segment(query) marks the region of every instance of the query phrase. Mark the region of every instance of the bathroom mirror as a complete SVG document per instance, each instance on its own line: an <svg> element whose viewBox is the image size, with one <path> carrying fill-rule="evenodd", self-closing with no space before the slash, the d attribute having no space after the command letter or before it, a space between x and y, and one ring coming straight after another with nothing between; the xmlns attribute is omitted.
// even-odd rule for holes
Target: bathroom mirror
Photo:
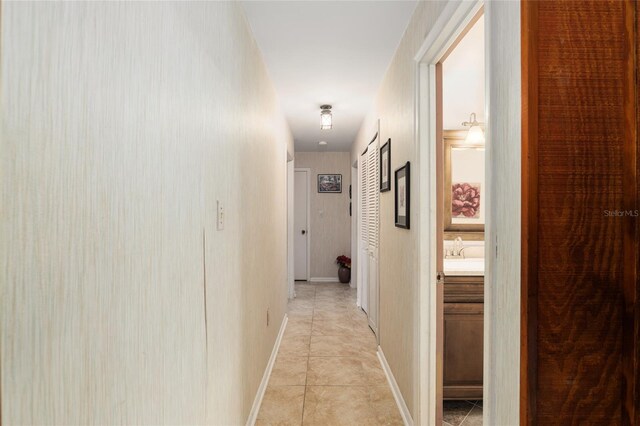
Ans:
<svg viewBox="0 0 640 426"><path fill-rule="evenodd" d="M444 227L445 239L454 239L459 236L466 240L484 240L485 210L485 144L465 144L466 130L445 130L443 134L444 144Z"/></svg>

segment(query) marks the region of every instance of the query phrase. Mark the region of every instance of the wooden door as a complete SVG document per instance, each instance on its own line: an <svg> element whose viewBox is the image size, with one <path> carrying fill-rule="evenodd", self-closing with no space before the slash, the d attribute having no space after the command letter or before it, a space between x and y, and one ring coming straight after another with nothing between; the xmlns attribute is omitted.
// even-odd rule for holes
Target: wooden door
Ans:
<svg viewBox="0 0 640 426"><path fill-rule="evenodd" d="M523 66L522 245L522 319L521 424L568 425L640 425L638 363L639 344L638 287L638 225L638 98L637 65L638 43L637 2L632 0L555 1L525 1L522 5Z"/></svg>

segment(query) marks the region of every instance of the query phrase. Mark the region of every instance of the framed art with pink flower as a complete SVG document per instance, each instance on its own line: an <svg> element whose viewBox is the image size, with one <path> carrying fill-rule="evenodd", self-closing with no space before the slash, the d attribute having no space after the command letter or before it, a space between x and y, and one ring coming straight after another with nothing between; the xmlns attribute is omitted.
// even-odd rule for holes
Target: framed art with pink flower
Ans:
<svg viewBox="0 0 640 426"><path fill-rule="evenodd" d="M476 219L480 217L480 207L481 187L481 183L453 182L451 189L451 209L452 219L463 218L469 218Z"/></svg>
<svg viewBox="0 0 640 426"><path fill-rule="evenodd" d="M444 208L444 226L445 238L454 238L463 234L465 239L484 239L485 212L485 172L484 168L485 146L465 143L466 131L459 131L445 130L443 134L444 144Z"/></svg>

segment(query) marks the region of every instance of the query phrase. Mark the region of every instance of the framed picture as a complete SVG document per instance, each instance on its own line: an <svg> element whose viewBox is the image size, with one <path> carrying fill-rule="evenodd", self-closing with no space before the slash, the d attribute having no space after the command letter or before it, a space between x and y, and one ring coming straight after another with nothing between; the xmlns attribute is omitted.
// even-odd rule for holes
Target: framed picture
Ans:
<svg viewBox="0 0 640 426"><path fill-rule="evenodd" d="M444 150L444 185L444 226L445 238L453 239L463 233L466 240L484 240L485 209L484 195L485 187L485 148L483 144L474 145L465 143L466 131L445 130L443 134Z"/></svg>
<svg viewBox="0 0 640 426"><path fill-rule="evenodd" d="M318 174L318 193L342 193L342 174Z"/></svg>
<svg viewBox="0 0 640 426"><path fill-rule="evenodd" d="M390 170L391 166L391 149L390 151L391 140L389 139L380 149L380 168L381 172L380 179L380 192L386 192L391 190L391 174Z"/></svg>
<svg viewBox="0 0 640 426"><path fill-rule="evenodd" d="M395 171L395 186L396 190L395 195L395 226L406 229L410 229L410 162L407 162L406 164Z"/></svg>

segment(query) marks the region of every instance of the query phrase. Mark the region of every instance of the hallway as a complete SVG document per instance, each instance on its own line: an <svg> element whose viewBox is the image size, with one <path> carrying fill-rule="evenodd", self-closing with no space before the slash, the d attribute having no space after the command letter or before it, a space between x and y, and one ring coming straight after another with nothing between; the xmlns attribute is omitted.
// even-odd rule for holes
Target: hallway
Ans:
<svg viewBox="0 0 640 426"><path fill-rule="evenodd" d="M0 425L171 425L404 425L409 426L640 425L640 0L556 0L170 1L0 1L0 367Z"/></svg>
<svg viewBox="0 0 640 426"><path fill-rule="evenodd" d="M288 303L288 322L257 420L256 425L328 425L403 425L402 419L377 356L375 338L368 326L366 316L356 305L356 290L346 284L332 283L305 283L296 283L296 298Z"/></svg>

